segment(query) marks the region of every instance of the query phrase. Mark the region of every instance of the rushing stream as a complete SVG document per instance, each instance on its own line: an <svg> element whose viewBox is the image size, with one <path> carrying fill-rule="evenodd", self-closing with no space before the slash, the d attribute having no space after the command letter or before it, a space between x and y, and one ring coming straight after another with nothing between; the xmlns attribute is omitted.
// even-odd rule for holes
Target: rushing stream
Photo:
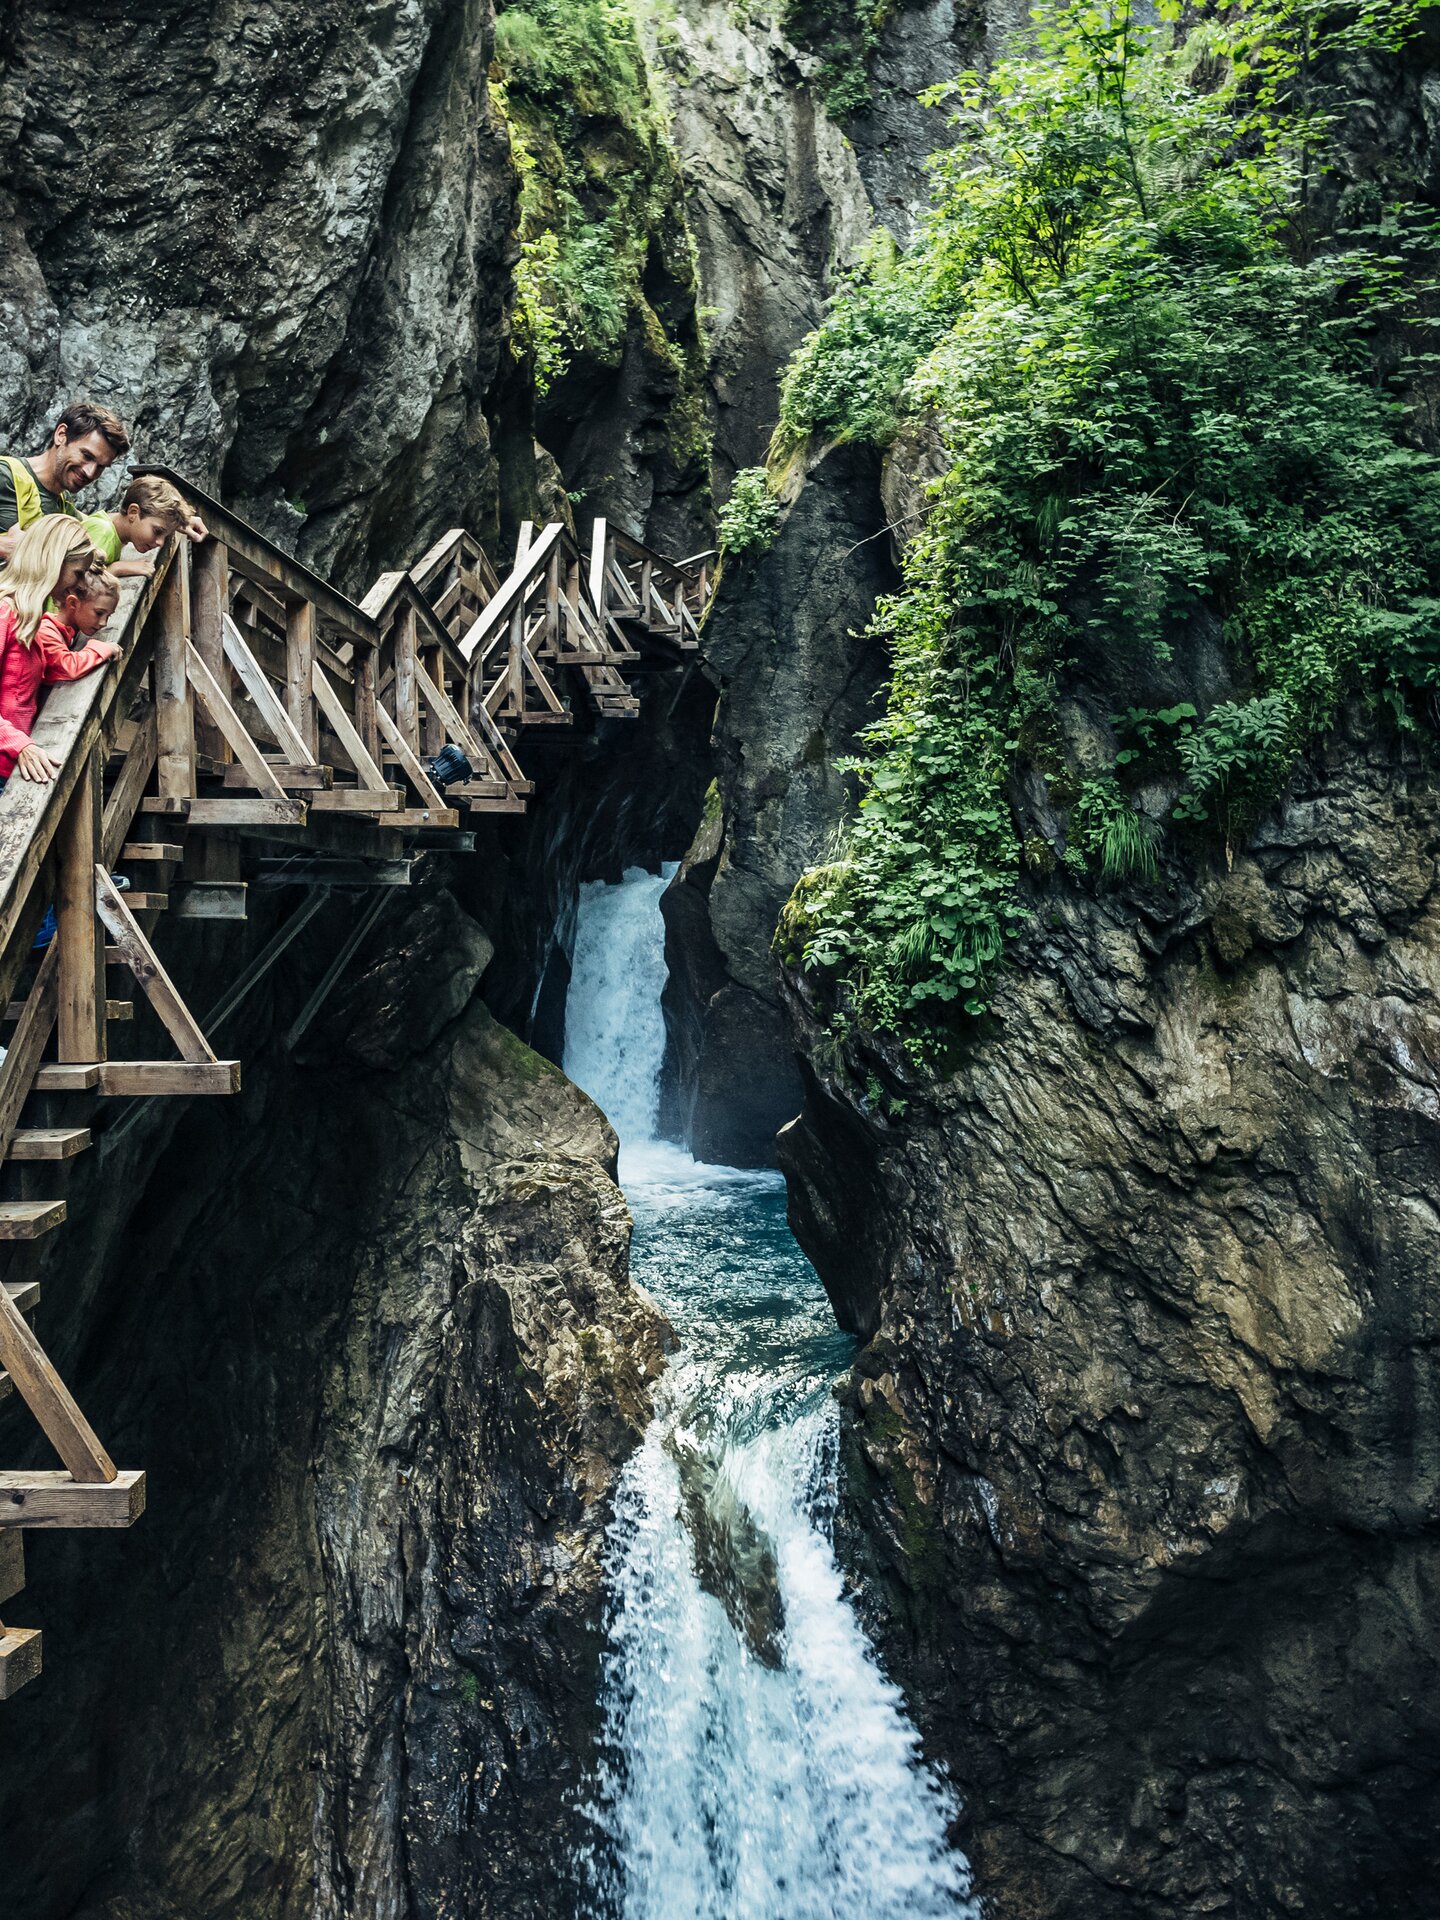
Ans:
<svg viewBox="0 0 1440 1920"><path fill-rule="evenodd" d="M837 1421L830 1389L851 1356L814 1274L788 1232L780 1177L700 1164L653 1137L664 1035L659 1000L665 977L659 895L667 878L631 871L621 885L584 888L567 1016L566 1071L604 1107L622 1140L621 1175L635 1220L633 1273L667 1311L683 1344L667 1373L650 1433L623 1473L608 1543L609 1602L602 1752L589 1810L595 1840L578 1864L584 1920L910 1920L975 1915L964 1858L944 1845L954 1796L918 1759L917 1739L845 1596L828 1535L835 1483Z"/></svg>

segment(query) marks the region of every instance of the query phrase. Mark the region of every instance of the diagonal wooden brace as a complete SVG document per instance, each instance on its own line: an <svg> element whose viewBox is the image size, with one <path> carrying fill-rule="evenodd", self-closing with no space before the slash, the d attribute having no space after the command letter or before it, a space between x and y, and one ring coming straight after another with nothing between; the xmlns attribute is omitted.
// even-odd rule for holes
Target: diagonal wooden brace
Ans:
<svg viewBox="0 0 1440 1920"><path fill-rule="evenodd" d="M145 993L186 1061L214 1063L217 1058L104 866L97 865L95 869L96 910L120 957Z"/></svg>

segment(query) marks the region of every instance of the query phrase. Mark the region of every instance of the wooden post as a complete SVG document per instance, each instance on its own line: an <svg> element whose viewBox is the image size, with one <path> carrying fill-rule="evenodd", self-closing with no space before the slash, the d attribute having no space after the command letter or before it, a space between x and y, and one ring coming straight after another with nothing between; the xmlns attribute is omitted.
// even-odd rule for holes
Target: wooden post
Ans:
<svg viewBox="0 0 1440 1920"><path fill-rule="evenodd" d="M413 752L420 752L420 742L416 674L416 615L413 606L405 605L399 609L394 628L395 719L400 732Z"/></svg>
<svg viewBox="0 0 1440 1920"><path fill-rule="evenodd" d="M286 706L292 723L303 741L312 760L318 759L319 735L313 688L315 649L315 609L310 601L301 601L287 607L286 644L287 688Z"/></svg>
<svg viewBox="0 0 1440 1920"><path fill-rule="evenodd" d="M380 739L376 714L377 692L376 649L368 647L357 647L354 662L355 725L360 738L372 760L380 762Z"/></svg>
<svg viewBox="0 0 1440 1920"><path fill-rule="evenodd" d="M94 871L102 856L101 762L98 749L92 751L69 802L57 836L56 939L59 952L58 1059L63 1063L91 1062L106 1059L106 1020L104 930L96 914Z"/></svg>
<svg viewBox="0 0 1440 1920"><path fill-rule="evenodd" d="M427 756L433 757L441 752L446 743L446 733L443 719L430 702L424 702L424 751ZM426 672L432 681L442 681L444 671L443 656L438 645L424 651L420 658Z"/></svg>
<svg viewBox="0 0 1440 1920"><path fill-rule="evenodd" d="M190 596L190 542L182 541L164 588L153 655L153 684L158 736L158 789L162 798L192 798L196 794L194 725L186 662L191 623Z"/></svg>
<svg viewBox="0 0 1440 1920"><path fill-rule="evenodd" d="M228 607L228 552L218 539L210 538L192 551L191 566L192 643L221 688L228 688L229 679L224 650L224 620ZM206 719L197 716L196 740L199 751L223 766L231 760L231 750L221 731Z"/></svg>

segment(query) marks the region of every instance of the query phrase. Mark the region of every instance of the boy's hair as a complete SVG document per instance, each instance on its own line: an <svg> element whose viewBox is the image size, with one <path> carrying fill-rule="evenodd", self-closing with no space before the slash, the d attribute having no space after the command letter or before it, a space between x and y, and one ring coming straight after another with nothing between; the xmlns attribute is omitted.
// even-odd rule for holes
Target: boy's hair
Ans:
<svg viewBox="0 0 1440 1920"><path fill-rule="evenodd" d="M33 641L48 599L58 591L67 568L79 562L82 582L90 582L93 573L113 581L114 577L104 572L99 555L80 521L68 515L49 515L32 524L20 537L0 582L0 598L11 600L15 608L17 637L27 648ZM88 598L95 588L90 583L81 588L81 598Z"/></svg>
<svg viewBox="0 0 1440 1920"><path fill-rule="evenodd" d="M171 533L178 532L189 522L191 510L184 498L171 482L157 475L142 474L132 479L123 497L122 510L137 507L142 516L161 520Z"/></svg>
<svg viewBox="0 0 1440 1920"><path fill-rule="evenodd" d="M62 426L66 429L68 441L73 442L92 432L98 432L108 441L117 457L123 455L129 450L130 442L128 432L118 416L109 409L86 400L71 403L60 415L52 432L50 444L54 444L56 430Z"/></svg>

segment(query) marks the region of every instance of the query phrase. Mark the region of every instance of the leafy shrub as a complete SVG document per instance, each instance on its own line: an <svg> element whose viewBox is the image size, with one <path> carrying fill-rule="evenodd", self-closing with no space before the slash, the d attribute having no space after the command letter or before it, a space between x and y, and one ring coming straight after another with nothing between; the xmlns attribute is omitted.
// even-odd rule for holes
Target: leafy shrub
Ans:
<svg viewBox="0 0 1440 1920"><path fill-rule="evenodd" d="M722 550L738 555L763 552L772 544L780 519L779 503L770 489L766 469L757 467L737 471L730 496L720 511L718 521Z"/></svg>
<svg viewBox="0 0 1440 1920"><path fill-rule="evenodd" d="M1399 295L1429 236L1401 210L1320 248L1310 215L1335 96L1319 87L1326 33L1341 50L1403 38L1410 8L1375 3L1342 21L1306 0L1283 1L1187 42L1107 5L1075 0L1042 22L1033 50L949 88L965 137L935 161L935 199L917 246L904 258L875 254L792 362L781 404L782 434L889 439L908 411L926 409L943 433L953 464L931 490L927 525L905 554L903 590L876 611L895 653L888 714L867 732L848 852L805 897L804 961L833 971L851 1017L924 1041L950 1005L982 1011L1007 937L1021 923L1019 850L1007 790L1023 756L1053 777L1056 689L1071 674L1103 683L1122 662L1166 661L1201 612L1220 617L1241 697L1200 718L1193 701L1123 717L1118 772L1169 771L1183 782L1174 817L1236 835L1276 798L1298 753L1356 688L1412 726L1440 681L1440 467L1406 440L1406 416L1377 372L1376 340L1401 334ZM1136 811L1113 771L1071 791L1068 865L1114 878L1157 871L1157 826Z"/></svg>

